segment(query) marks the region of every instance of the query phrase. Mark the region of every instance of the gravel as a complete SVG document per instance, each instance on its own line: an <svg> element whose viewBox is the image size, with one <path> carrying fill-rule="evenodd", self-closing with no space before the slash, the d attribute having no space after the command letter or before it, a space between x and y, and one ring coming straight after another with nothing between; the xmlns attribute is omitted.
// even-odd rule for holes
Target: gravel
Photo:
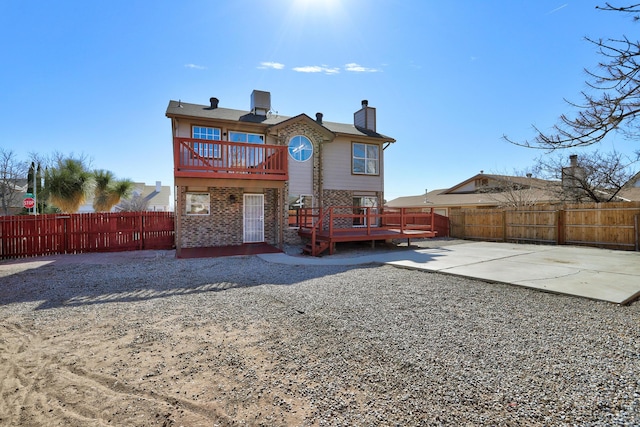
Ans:
<svg viewBox="0 0 640 427"><path fill-rule="evenodd" d="M178 425L176 407L208 420L207 425L401 426L473 425L484 426L640 426L640 303L623 306L444 275L377 265L341 266L290 266L268 263L255 256L203 259L176 259L171 251L145 251L108 257L83 255L35 259L30 263L0 262L0 317L11 325L21 325L36 334L59 333L114 342L109 351L127 350L100 366L100 377L116 379L133 394L145 385L146 394L162 400L173 393L182 397L171 402L173 413L155 413L157 425ZM75 370L91 376L87 367Z"/></svg>

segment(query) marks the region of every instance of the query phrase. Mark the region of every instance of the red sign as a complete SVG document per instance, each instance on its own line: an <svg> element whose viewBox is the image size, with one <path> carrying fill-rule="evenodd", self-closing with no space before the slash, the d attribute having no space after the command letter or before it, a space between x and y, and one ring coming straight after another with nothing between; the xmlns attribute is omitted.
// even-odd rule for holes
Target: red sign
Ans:
<svg viewBox="0 0 640 427"><path fill-rule="evenodd" d="M35 201L33 198L29 197L23 199L23 204L24 208L28 209L32 209L35 205Z"/></svg>

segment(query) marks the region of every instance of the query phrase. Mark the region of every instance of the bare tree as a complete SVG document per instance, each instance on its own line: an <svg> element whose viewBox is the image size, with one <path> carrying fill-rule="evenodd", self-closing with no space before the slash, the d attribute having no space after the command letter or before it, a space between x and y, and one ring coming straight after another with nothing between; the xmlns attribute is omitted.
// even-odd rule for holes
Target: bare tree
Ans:
<svg viewBox="0 0 640 427"><path fill-rule="evenodd" d="M15 154L12 150L6 150L0 147L0 204L2 215L9 215L11 208L19 205L21 194L26 191L28 166L27 162L18 160Z"/></svg>
<svg viewBox="0 0 640 427"><path fill-rule="evenodd" d="M524 147L552 150L560 148L587 146L600 142L613 131L617 131L628 137L637 137L640 133L640 63L640 43L624 36L618 39L593 39L586 37L587 41L595 45L603 59L598 65L598 71L586 71L591 81L586 82L590 91L582 91L583 101L579 103L564 100L572 107L578 110L576 116L561 115L558 122L548 134L533 126L537 135L531 141L517 142L503 136L507 141ZM640 4L619 7L606 3L604 7L597 7L601 10L621 12L634 15L634 20L638 20Z"/></svg>
<svg viewBox="0 0 640 427"><path fill-rule="evenodd" d="M129 198L121 199L119 204L116 206L116 210L124 212L135 212L146 211L148 210L149 200L139 194L135 194Z"/></svg>
<svg viewBox="0 0 640 427"><path fill-rule="evenodd" d="M620 200L618 195L623 188L628 185L637 172L634 167L640 160L640 152L632 158L615 151L608 153L595 152L588 154L583 154L579 157L575 154L570 155L568 159L563 156L542 156L537 161L537 168L543 176L562 182L556 189L557 197L561 200L571 202L609 202Z"/></svg>

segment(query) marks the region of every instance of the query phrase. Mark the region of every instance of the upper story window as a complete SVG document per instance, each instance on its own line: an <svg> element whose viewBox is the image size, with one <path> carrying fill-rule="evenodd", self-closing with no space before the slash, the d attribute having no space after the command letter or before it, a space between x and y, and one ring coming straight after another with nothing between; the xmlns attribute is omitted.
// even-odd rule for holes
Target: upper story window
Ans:
<svg viewBox="0 0 640 427"><path fill-rule="evenodd" d="M352 174L376 175L380 175L379 150L379 146L375 144L353 143L352 146Z"/></svg>
<svg viewBox="0 0 640 427"><path fill-rule="evenodd" d="M254 144L264 144L264 135L258 134L249 133L235 132L229 132L229 141L232 142L253 143Z"/></svg>
<svg viewBox="0 0 640 427"><path fill-rule="evenodd" d="M313 146L310 140L306 136L298 135L293 137L290 141L288 148L289 153L291 157L295 160L300 162L304 162L310 159L313 153Z"/></svg>
<svg viewBox="0 0 640 427"><path fill-rule="evenodd" d="M192 136L194 139L215 140L221 140L221 130L217 128L197 126L192 126ZM216 158L220 158L220 145L211 143L193 142L193 150L199 155L203 157Z"/></svg>

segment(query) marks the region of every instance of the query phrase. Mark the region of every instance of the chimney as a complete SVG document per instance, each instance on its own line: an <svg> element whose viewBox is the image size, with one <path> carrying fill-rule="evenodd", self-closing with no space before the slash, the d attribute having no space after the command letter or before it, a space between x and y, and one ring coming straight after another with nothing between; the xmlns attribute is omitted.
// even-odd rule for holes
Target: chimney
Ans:
<svg viewBox="0 0 640 427"><path fill-rule="evenodd" d="M574 168L577 167L577 158L578 158L577 154L573 154L569 156L570 160L570 166Z"/></svg>
<svg viewBox="0 0 640 427"><path fill-rule="evenodd" d="M215 97L211 97L210 100L211 109L215 109L218 108L219 101L218 98Z"/></svg>
<svg viewBox="0 0 640 427"><path fill-rule="evenodd" d="M362 108L354 114L354 126L358 128L362 128L376 132L376 109L368 106L368 100L362 100Z"/></svg>
<svg viewBox="0 0 640 427"><path fill-rule="evenodd" d="M316 114L316 121L318 124L322 124L323 122L323 114L319 112L317 113Z"/></svg>

